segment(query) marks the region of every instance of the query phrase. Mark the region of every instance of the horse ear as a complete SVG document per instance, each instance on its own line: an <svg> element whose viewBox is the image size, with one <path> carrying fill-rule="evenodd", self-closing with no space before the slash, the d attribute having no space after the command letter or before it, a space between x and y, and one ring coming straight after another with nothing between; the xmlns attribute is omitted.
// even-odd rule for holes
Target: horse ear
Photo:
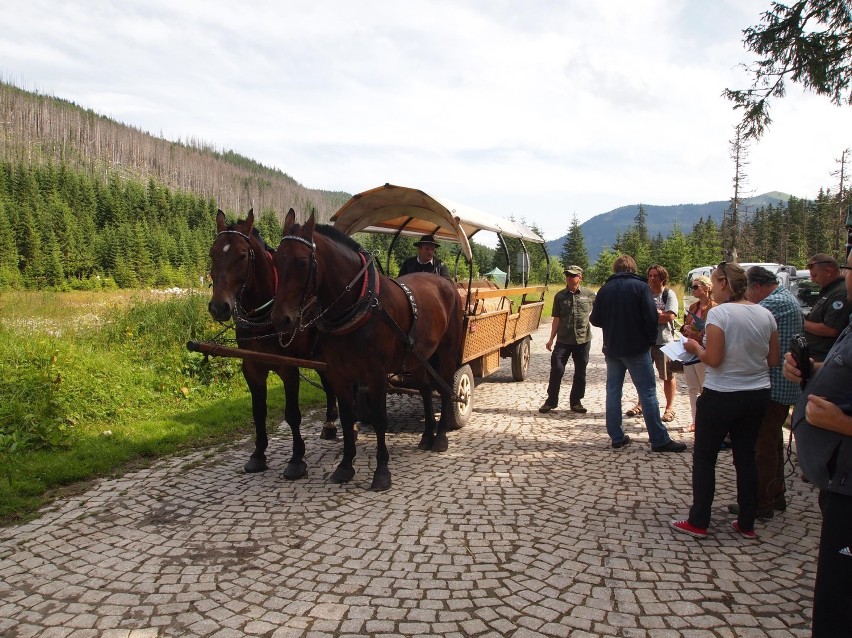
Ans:
<svg viewBox="0 0 852 638"><path fill-rule="evenodd" d="M284 223L284 227L285 231L289 230L295 223L295 212L293 208L290 208L285 217Z"/></svg>
<svg viewBox="0 0 852 638"><path fill-rule="evenodd" d="M315 225L315 217L313 213L312 213L309 218L305 223L303 227L304 234L309 237L313 236Z"/></svg>
<svg viewBox="0 0 852 638"><path fill-rule="evenodd" d="M220 232L226 230L227 226L224 213L220 208L217 213L216 219L217 223L217 231Z"/></svg>
<svg viewBox="0 0 852 638"><path fill-rule="evenodd" d="M248 235L253 227L254 219L253 208L250 209L246 218L245 223L246 227L245 231Z"/></svg>

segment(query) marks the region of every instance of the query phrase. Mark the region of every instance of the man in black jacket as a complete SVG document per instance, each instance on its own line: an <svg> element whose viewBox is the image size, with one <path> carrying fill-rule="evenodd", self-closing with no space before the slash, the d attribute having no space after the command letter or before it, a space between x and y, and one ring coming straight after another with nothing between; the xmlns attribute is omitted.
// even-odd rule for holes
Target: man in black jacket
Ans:
<svg viewBox="0 0 852 638"><path fill-rule="evenodd" d="M814 372L796 404L791 420L792 432L796 439L799 464L808 480L819 488L819 502L822 518L812 617L812 638L847 636L852 625L852 500L852 323L847 323L823 361L811 360L811 367ZM791 381L802 381L800 363L788 351L784 360L784 376ZM852 302L852 252L840 268L845 279L848 301Z"/></svg>
<svg viewBox="0 0 852 638"><path fill-rule="evenodd" d="M435 254L438 245L433 235L424 235L414 244L418 249L418 254L405 260L402 265L399 274L400 276L416 272L432 272L449 279L450 277L448 268Z"/></svg>
<svg viewBox="0 0 852 638"><path fill-rule="evenodd" d="M654 373L650 350L657 338L658 312L650 288L645 279L637 275L635 259L628 255L620 255L613 264L614 273L597 293L590 317L591 324L603 329L603 350L607 367L606 394L606 424L613 448L618 449L630 444L632 439L623 432L621 404L625 374L628 370L636 388L653 452L683 452L686 444L672 440L660 416Z"/></svg>

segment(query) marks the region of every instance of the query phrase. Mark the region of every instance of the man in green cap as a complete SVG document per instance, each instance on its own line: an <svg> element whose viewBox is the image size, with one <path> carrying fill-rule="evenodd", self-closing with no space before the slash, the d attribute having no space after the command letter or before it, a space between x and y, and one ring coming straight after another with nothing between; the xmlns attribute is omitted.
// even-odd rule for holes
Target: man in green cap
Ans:
<svg viewBox="0 0 852 638"><path fill-rule="evenodd" d="M586 371L589 358L592 335L589 322L589 316L592 310L595 293L589 289L579 287L583 274L583 269L576 265L570 265L564 271L566 278L566 287L555 294L553 303L551 333L545 347L552 352L550 374L546 400L538 411L542 413L546 413L557 407L561 383L569 356L573 359L574 371L569 400L570 410L577 413L586 413L587 409L582 404L586 387Z"/></svg>

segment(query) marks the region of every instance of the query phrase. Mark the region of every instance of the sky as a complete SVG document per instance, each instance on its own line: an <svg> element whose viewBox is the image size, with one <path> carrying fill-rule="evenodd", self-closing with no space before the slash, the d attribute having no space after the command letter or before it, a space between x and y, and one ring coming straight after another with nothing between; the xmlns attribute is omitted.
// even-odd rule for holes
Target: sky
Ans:
<svg viewBox="0 0 852 638"><path fill-rule="evenodd" d="M565 235L575 214L580 222L623 205L639 204L668 205L726 200L732 196L734 171L730 145L739 115L721 95L724 88L748 88L749 77L741 65L753 60L742 44L742 30L758 23L770 0L427 0L285 0L242 2L211 0L120 0L110 1L0 0L0 79L30 91L55 96L166 139L201 141L281 170L307 187L356 193L390 182L537 226L548 241ZM852 146L852 107L838 107L791 84L786 97L772 105L770 130L748 150L747 195L778 191L813 199L821 188L837 190L840 153Z"/></svg>

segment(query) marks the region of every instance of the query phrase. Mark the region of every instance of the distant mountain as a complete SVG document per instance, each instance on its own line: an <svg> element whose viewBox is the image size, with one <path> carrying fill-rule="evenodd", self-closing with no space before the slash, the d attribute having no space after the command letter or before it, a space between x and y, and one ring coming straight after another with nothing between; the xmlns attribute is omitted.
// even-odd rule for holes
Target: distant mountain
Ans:
<svg viewBox="0 0 852 638"><path fill-rule="evenodd" d="M668 235L674 224L678 223L684 233L689 233L695 223L702 219L712 218L717 224L721 224L723 213L729 206L729 200L698 204L684 204L665 206L643 204L646 212L649 235L654 237L661 233L664 238ZM639 208L638 204L625 206L597 215L580 225L590 262L594 263L605 246L611 246L615 241L617 234L624 231L633 224ZM744 200L744 210L748 211L771 205L785 204L791 196L781 192L773 191ZM560 256L566 235L546 243L548 255Z"/></svg>

